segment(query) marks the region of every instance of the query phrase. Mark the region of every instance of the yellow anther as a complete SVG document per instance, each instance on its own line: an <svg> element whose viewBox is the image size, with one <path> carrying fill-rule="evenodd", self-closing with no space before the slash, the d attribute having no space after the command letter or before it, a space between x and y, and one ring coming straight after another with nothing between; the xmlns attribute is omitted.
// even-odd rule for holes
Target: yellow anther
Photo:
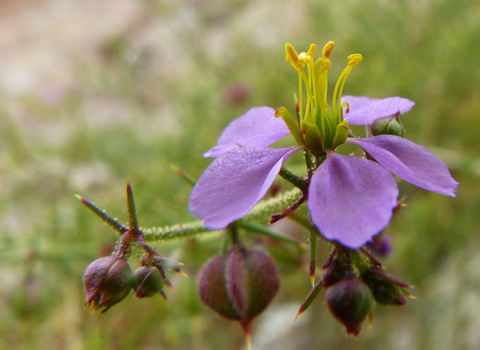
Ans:
<svg viewBox="0 0 480 350"><path fill-rule="evenodd" d="M316 45L312 43L310 46L308 51L307 52L307 53L311 58L313 60L315 56L316 50Z"/></svg>
<svg viewBox="0 0 480 350"><path fill-rule="evenodd" d="M320 70L325 71L323 70L328 70L331 66L332 63L331 62L328 58L319 58L317 61L317 62L320 66Z"/></svg>
<svg viewBox="0 0 480 350"><path fill-rule="evenodd" d="M298 63L299 57L296 51L291 43L286 43L285 45L286 55L285 60L296 65Z"/></svg>
<svg viewBox="0 0 480 350"><path fill-rule="evenodd" d="M333 41L329 41L324 47L322 51L322 56L326 58L330 57L330 55L334 47L334 43Z"/></svg>
<svg viewBox="0 0 480 350"><path fill-rule="evenodd" d="M348 56L347 59L349 60L348 65L352 66L356 66L357 64L363 60L363 56L360 54L356 53Z"/></svg>

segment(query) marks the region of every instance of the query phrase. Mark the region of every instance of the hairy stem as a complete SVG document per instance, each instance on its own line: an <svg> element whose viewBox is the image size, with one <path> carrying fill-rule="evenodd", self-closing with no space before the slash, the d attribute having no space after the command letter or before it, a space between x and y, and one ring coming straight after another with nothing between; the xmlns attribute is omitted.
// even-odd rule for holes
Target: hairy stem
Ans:
<svg viewBox="0 0 480 350"><path fill-rule="evenodd" d="M282 193L273 198L261 201L249 214L242 219L239 220L240 225L254 221L259 221L264 223L268 223L270 216L275 213L281 211L289 207L301 197L302 193L299 189L294 189ZM213 232L204 226L203 221L198 221L170 226L146 228L141 228L146 241L161 241L188 238L198 236L202 234Z"/></svg>

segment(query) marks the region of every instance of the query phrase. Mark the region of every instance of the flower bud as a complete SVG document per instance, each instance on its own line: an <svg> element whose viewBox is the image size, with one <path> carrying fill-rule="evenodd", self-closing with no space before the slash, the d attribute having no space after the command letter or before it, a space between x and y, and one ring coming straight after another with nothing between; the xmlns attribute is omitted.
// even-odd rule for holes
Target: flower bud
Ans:
<svg viewBox="0 0 480 350"><path fill-rule="evenodd" d="M382 118L375 120L371 127L372 134L375 136L386 134L399 136L403 137L405 130L398 117L394 116L392 117Z"/></svg>
<svg viewBox="0 0 480 350"><path fill-rule="evenodd" d="M409 292L405 289L409 287L407 283L397 280L386 273L386 272L379 268L371 267L360 277L366 282L370 289L376 302L385 305L399 305L401 306L406 304L405 296L411 296Z"/></svg>
<svg viewBox="0 0 480 350"><path fill-rule="evenodd" d="M84 280L87 297L85 305L88 307L93 303L94 310L103 309L102 313L106 312L109 308L120 301L128 295L131 287L131 279L132 271L126 259L113 255L97 259L87 267L83 276Z"/></svg>
<svg viewBox="0 0 480 350"><path fill-rule="evenodd" d="M382 257L384 257L388 256L392 253L393 249L393 245L392 240L389 234L387 233L382 233L372 238L372 241L367 243L367 247L376 254Z"/></svg>
<svg viewBox="0 0 480 350"><path fill-rule="evenodd" d="M352 334L356 336L359 334L363 322L372 309L372 295L368 286L354 275L350 275L340 281L332 286L327 290L326 297L327 306L334 317L342 323L346 328L348 334Z"/></svg>
<svg viewBox="0 0 480 350"><path fill-rule="evenodd" d="M202 302L224 317L240 321L244 329L247 330L253 318L262 312L273 299L279 288L278 271L272 259L265 252L258 250L247 250L240 246L236 245L231 247L228 253L215 256L204 266L199 279L199 291Z"/></svg>
<svg viewBox="0 0 480 350"><path fill-rule="evenodd" d="M141 298L152 297L162 291L164 285L164 281L161 274L157 268L149 266L142 266L135 270L133 274L133 287L135 290L137 298Z"/></svg>

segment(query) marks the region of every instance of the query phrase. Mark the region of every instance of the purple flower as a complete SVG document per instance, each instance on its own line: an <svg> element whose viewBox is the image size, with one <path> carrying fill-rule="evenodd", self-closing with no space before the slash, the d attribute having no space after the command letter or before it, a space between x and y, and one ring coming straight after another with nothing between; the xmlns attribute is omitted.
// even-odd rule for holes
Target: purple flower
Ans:
<svg viewBox="0 0 480 350"><path fill-rule="evenodd" d="M397 204L398 190L396 182L390 172L419 187L453 197L458 184L451 176L445 164L422 147L400 137L391 135L382 135L364 139L348 137L348 124L368 125L377 119L405 113L413 107L414 103L406 98L394 97L378 100L362 97L347 96L341 97L344 82L351 70L362 58L357 54L349 56L349 64L340 77L335 88L331 107L326 103L327 71L330 66L329 56L334 45L331 41L325 47L319 60L314 62L315 46L311 46L308 52L298 55L291 45L287 44L287 60L299 73L301 80L304 67L308 68L309 78L303 80L306 86L307 96L305 106L302 101L302 90L299 90L299 122L293 119L284 107L276 111L268 107L254 108L227 126L216 145L204 155L216 158L201 176L190 197L190 208L193 214L203 219L209 229L221 229L245 215L263 198L287 159L298 150L306 149L316 156L326 158L314 172L310 180L308 192L308 207L312 221L326 239L338 242L349 248L359 248L368 242L389 223L394 208ZM351 143L359 146L377 161L335 153L335 148L342 143ZM284 148L272 148L268 147L290 133L294 136L299 146Z"/></svg>

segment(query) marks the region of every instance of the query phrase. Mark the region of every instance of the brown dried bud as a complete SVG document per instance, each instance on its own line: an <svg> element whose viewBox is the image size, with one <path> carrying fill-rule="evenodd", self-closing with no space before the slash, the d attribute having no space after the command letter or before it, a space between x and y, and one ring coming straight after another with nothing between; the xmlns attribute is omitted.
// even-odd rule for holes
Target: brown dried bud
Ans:
<svg viewBox="0 0 480 350"><path fill-rule="evenodd" d="M202 302L224 317L240 321L244 329L247 330L253 318L262 312L273 299L279 288L279 280L277 268L271 257L261 250L248 250L238 245L230 247L229 253L215 256L204 266L199 279L199 291Z"/></svg>
<svg viewBox="0 0 480 350"><path fill-rule="evenodd" d="M157 268L149 266L142 266L135 270L133 274L133 285L136 292L136 297L141 298L151 297L157 294L161 293L164 285L164 281L161 274Z"/></svg>
<svg viewBox="0 0 480 350"><path fill-rule="evenodd" d="M102 313L106 312L109 308L120 301L127 296L131 288L131 281L132 271L127 261L123 258L113 255L100 258L88 265L83 276L84 280L87 297L85 305L89 307L92 303L94 310L102 309Z"/></svg>
<svg viewBox="0 0 480 350"><path fill-rule="evenodd" d="M348 334L358 335L361 329L362 323L371 311L372 307L373 298L369 288L365 283L352 274L346 277L332 286L327 290L326 297L327 305L333 316L345 326Z"/></svg>

